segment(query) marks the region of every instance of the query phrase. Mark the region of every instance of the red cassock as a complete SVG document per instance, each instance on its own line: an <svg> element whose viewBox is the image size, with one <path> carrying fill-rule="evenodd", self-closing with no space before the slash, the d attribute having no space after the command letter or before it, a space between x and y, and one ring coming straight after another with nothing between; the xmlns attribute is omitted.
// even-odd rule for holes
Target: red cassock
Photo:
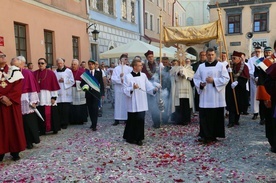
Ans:
<svg viewBox="0 0 276 183"><path fill-rule="evenodd" d="M23 123L21 109L21 103L22 83L22 79L21 79L11 83L9 83L6 79L5 81L1 81L1 83L5 82L6 84L7 85L1 84L0 87L0 97L5 96L9 98L12 103L12 105L11 106L7 106L0 102L0 154L4 154L10 152L19 152L25 150L26 146L26 144ZM8 66L6 65L3 72L7 73L8 71Z"/></svg>

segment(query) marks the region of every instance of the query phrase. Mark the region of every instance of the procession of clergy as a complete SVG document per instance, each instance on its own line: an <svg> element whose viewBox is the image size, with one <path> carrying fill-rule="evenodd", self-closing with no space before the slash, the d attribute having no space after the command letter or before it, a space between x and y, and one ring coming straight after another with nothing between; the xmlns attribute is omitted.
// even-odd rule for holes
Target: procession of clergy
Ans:
<svg viewBox="0 0 276 183"><path fill-rule="evenodd" d="M239 125L240 114L248 114L249 98L254 120L260 113L260 124L266 124L266 136L270 144L272 152L276 152L276 66L276 40L273 53L271 46L264 48L264 57L261 57L262 48L255 47L255 55L246 62L244 53L234 51L229 63L225 52L221 54L221 59L217 58L214 49L209 48L205 51L200 52L200 60L191 65L189 58L182 62L178 60L169 61L168 57L154 58L154 53L149 50L145 53L146 61L142 60L140 56L133 57L130 68L127 53L122 54L119 59L120 64L112 70L111 80L115 96L114 117L114 127L121 122L126 123L123 138L130 144L143 145L144 136L145 114L149 109L153 123L154 129L173 121L176 125L188 125L191 121L192 114L199 113L199 143L214 143L219 138L225 138L225 110L229 115L228 128ZM4 53L0 51L0 132L0 161L2 161L6 153L10 154L15 161L20 159L19 153L26 148L30 149L40 141L39 135L43 135L49 132L56 134L62 129L66 129L69 124L83 124L89 115L92 124L90 128L96 132L100 107L105 95L104 81L103 77L104 72L96 67L96 61L89 60L87 69L81 68L78 59L72 59L71 68L65 67L65 60L61 58L56 59L57 69L53 71L47 68L47 61L44 57L37 60L39 69L33 72L24 68L26 61L23 55L13 58L9 66Z"/></svg>

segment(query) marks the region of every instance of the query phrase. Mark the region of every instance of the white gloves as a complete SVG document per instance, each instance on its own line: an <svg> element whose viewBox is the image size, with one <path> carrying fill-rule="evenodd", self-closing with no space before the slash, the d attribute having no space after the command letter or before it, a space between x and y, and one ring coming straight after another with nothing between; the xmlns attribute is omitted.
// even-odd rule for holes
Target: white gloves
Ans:
<svg viewBox="0 0 276 183"><path fill-rule="evenodd" d="M232 72L232 68L228 67L230 68L227 69L230 74Z"/></svg>
<svg viewBox="0 0 276 183"><path fill-rule="evenodd" d="M234 81L231 85L232 90L233 89L238 85L238 81Z"/></svg>
<svg viewBox="0 0 276 183"><path fill-rule="evenodd" d="M256 77L255 80L255 82L258 82L258 77Z"/></svg>
<svg viewBox="0 0 276 183"><path fill-rule="evenodd" d="M157 83L158 82L153 82L153 85L159 89L162 88L161 84Z"/></svg>

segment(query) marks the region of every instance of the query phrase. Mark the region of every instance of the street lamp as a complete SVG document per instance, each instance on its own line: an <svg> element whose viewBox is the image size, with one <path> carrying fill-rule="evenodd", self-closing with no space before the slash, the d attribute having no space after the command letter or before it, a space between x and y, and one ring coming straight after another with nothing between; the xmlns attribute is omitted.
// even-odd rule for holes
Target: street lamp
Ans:
<svg viewBox="0 0 276 183"><path fill-rule="evenodd" d="M94 25L94 30L90 33L92 33L92 36L94 41L98 40L98 36L100 32L96 29L97 24L95 23L93 23L87 27L87 32L89 28L93 25Z"/></svg>

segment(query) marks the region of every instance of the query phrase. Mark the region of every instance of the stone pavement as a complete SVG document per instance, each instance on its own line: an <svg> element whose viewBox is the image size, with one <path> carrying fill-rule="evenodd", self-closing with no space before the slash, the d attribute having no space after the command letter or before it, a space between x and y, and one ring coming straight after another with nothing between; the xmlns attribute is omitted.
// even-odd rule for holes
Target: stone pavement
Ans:
<svg viewBox="0 0 276 183"><path fill-rule="evenodd" d="M148 183L192 182L276 182L276 154L270 153L268 143L265 134L264 126L259 125L257 121L251 120L251 115L241 117L241 125L230 129L226 128L226 139L220 139L217 143L209 145L204 145L197 142L198 124L196 117L189 126L164 125L159 129L154 129L151 127L152 123L148 114L146 116L145 140L142 147L135 145L126 143L122 137L124 125L112 126L113 120L113 111L108 103L104 107L104 112L103 117L99 118L98 127L98 131L94 132L89 129L90 124L69 126L68 129L60 131L57 135L49 134L41 137L41 143L36 145L33 150L27 150L21 153L21 160L13 162L10 156L6 155L5 159L0 165L0 182L119 182L150 182Z"/></svg>

